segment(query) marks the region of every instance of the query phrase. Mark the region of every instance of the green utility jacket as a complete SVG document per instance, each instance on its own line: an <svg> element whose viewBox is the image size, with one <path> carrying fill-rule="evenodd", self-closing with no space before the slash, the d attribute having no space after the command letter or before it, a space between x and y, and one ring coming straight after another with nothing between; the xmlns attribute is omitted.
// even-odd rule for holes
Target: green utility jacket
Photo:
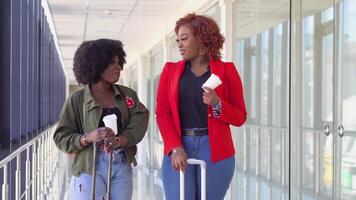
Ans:
<svg viewBox="0 0 356 200"><path fill-rule="evenodd" d="M56 129L53 136L55 143L59 149L67 153L75 154L72 168L72 175L77 176L81 173L85 173L92 174L93 156L93 145L82 147L80 144L80 138L83 133L89 132L98 128L99 122L102 112L102 108L97 104L92 96L88 84L85 87L71 94L66 101L62 109ZM118 133L126 136L128 141L127 145L121 147L124 151L127 157L129 163L137 164L136 161L135 156L137 149L136 144L138 144L143 138L147 129L149 113L147 109L139 100L136 93L132 89L119 85L114 85L114 100L121 113L122 126Z"/></svg>

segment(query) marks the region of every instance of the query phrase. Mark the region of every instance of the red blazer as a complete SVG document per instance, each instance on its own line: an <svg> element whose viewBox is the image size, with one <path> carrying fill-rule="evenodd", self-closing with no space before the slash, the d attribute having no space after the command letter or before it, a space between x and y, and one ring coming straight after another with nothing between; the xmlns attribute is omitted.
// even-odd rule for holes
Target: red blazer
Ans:
<svg viewBox="0 0 356 200"><path fill-rule="evenodd" d="M215 118L212 113L212 107L208 106L208 128L212 162L216 162L227 158L234 155L235 151L231 134L230 125L241 126L245 121L247 116L243 94L243 90L241 80L233 63L229 62L226 63L219 60L210 60L210 68L211 72L219 76L223 83L214 90L220 98L222 103L221 117ZM179 97L179 81L185 66L185 61L180 61L176 63L168 62L165 65L160 77L157 94L156 104L156 118L164 143L164 153L167 155L169 151L176 147L182 147L180 122L179 115Z"/></svg>

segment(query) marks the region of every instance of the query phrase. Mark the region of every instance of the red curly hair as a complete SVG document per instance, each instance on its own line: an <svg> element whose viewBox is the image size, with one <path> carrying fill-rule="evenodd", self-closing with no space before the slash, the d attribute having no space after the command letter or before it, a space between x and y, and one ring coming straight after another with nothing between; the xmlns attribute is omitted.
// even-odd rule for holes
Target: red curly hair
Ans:
<svg viewBox="0 0 356 200"><path fill-rule="evenodd" d="M194 14L196 13L191 13L179 19L176 23L175 29L175 33L178 34L178 31L181 26L186 26L191 29L194 35L208 50L207 54L210 59L221 59L221 54L220 50L222 47L225 39L220 32L219 28L216 22L211 18L207 16L199 15Z"/></svg>

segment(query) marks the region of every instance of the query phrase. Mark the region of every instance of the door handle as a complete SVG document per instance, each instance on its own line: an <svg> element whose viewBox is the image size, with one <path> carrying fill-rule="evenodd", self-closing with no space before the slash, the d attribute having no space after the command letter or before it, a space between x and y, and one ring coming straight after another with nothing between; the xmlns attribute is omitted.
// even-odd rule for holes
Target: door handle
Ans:
<svg viewBox="0 0 356 200"><path fill-rule="evenodd" d="M344 128L341 124L339 127L338 125L338 133L341 138L344 136Z"/></svg>
<svg viewBox="0 0 356 200"><path fill-rule="evenodd" d="M324 132L326 136L329 136L330 134L330 129L329 124L326 124L324 127Z"/></svg>

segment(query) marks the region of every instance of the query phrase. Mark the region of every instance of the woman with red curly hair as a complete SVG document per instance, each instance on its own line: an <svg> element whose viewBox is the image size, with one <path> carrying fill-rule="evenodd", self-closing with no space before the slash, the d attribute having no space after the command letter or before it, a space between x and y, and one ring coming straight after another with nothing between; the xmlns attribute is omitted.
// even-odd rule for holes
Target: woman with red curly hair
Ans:
<svg viewBox="0 0 356 200"><path fill-rule="evenodd" d="M229 125L240 126L245 122L247 113L245 107L242 84L234 63L221 61L221 50L224 40L215 21L211 18L193 13L185 16L177 21L175 29L179 50L183 60L175 63L167 62L161 74L157 95L156 118L164 143L164 155L162 167L163 182L166 200L179 200L179 170L185 171L185 200L191 200L200 199L200 168L194 165L187 165L187 158L193 158L204 160L207 164L207 199L216 200L223 200L233 177L235 165L234 153L235 152ZM202 88L203 83L208 80L212 73L218 76L222 82L215 90L207 87Z"/></svg>

